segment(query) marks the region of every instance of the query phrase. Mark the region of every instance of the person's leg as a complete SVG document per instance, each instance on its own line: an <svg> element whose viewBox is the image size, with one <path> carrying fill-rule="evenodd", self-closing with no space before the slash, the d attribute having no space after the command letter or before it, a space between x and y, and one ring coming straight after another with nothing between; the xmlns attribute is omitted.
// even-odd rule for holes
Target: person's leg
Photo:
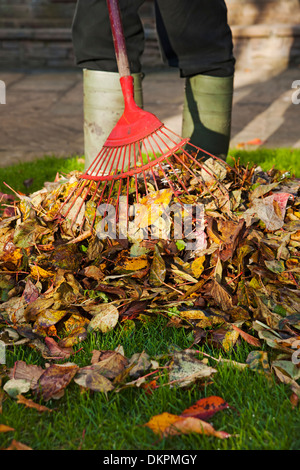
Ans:
<svg viewBox="0 0 300 470"><path fill-rule="evenodd" d="M118 72L108 12L107 4L106 0L77 0L77 3L72 26L72 38L76 62L79 67L91 70L97 70L109 72ZM139 73L141 69L140 59L144 49L144 33L142 24L138 14L138 10L144 0L120 0L119 2L131 73Z"/></svg>
<svg viewBox="0 0 300 470"><path fill-rule="evenodd" d="M83 70L84 114L84 139L85 169L87 170L97 156L108 136L122 114L124 109L124 102L120 84L106 0L77 0L77 3L72 28L73 47L77 66ZM140 58L144 48L144 32L138 13L138 9L144 0L120 0L120 6L128 56L132 75L134 79L135 101L139 106L143 107L142 79Z"/></svg>
<svg viewBox="0 0 300 470"><path fill-rule="evenodd" d="M227 10L224 0L172 0L156 0L157 29L160 41L164 61L171 66L176 67L180 70L180 75L186 79L182 133L183 137L189 137L192 143L222 158L226 158L230 140L234 68L235 60L233 56L232 36L227 21Z"/></svg>

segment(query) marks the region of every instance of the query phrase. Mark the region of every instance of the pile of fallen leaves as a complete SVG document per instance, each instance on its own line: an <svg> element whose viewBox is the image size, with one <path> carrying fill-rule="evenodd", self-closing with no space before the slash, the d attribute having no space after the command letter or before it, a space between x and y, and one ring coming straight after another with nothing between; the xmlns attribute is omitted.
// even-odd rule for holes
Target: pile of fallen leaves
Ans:
<svg viewBox="0 0 300 470"><path fill-rule="evenodd" d="M166 188L155 191L149 182L150 194L141 194L139 224L132 226L127 239L100 239L90 223L95 202L90 199L80 209L83 218L75 226L70 219L56 216L74 185L78 184L78 174L74 173L45 184L44 188L31 195L18 194L13 203L2 196L2 217L0 221L0 340L7 346L27 345L39 351L48 362L45 369L18 361L13 369L5 372L10 379L4 385L6 392L16 397L29 391L46 401L60 396L71 380L86 389L108 391L134 385L156 386L148 369L166 367L168 383L184 386L202 377L210 376L215 370L194 357L195 350L172 353L169 365L159 363L159 358L149 358L145 352L127 359L122 351L96 351L91 364L82 368L71 362L56 364L58 360L69 359L83 343L89 334L103 334L119 326L134 328L134 323L161 315L169 319L168 326L190 328L194 335L193 345L209 343L228 353L244 340L256 348L249 356L246 363L237 366L258 369L269 375L275 372L277 379L290 384L295 396L300 396L298 358L300 319L299 285L300 277L300 181L275 169L265 172L256 167L250 168L236 164L232 167L212 161L210 165L217 177L202 183L188 175L183 175L191 193L185 195L185 203L200 203L204 205L205 219L204 229L195 233L196 242L194 250L187 250L187 241L161 238L141 239L138 231L148 229L144 216L152 202L156 202L157 209L148 223L155 229L163 230L169 221L163 218L164 208L175 199ZM262 349L266 343L273 353L271 358Z"/></svg>

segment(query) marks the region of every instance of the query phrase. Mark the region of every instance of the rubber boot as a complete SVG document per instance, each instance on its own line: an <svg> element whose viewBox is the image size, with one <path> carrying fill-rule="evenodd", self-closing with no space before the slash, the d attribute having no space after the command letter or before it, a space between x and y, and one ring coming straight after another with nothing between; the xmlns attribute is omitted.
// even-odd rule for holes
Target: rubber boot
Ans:
<svg viewBox="0 0 300 470"><path fill-rule="evenodd" d="M113 128L124 111L124 102L119 79L119 73L97 71L93 70L83 69L83 76L84 106L84 142L85 164L85 170L87 170L97 156ZM138 106L143 107L142 78L143 74L132 74L134 81L135 102Z"/></svg>
<svg viewBox="0 0 300 470"><path fill-rule="evenodd" d="M182 137L189 138L191 143L226 161L230 141L233 89L233 77L218 77L203 75L197 75L192 77L186 78L185 91L182 126Z"/></svg>

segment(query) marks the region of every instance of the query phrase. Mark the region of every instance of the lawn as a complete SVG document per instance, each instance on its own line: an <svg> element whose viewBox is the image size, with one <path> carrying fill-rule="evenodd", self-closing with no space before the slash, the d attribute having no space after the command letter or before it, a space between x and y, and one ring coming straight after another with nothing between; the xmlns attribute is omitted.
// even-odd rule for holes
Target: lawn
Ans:
<svg viewBox="0 0 300 470"><path fill-rule="evenodd" d="M45 158L37 161L21 163L5 168L0 168L0 192L11 193L11 191L2 183L5 182L15 190L19 191L25 194L31 193L43 187L45 181L53 181L57 173L66 174L73 170L78 170L82 171L84 167L83 158L80 157L64 158L59 159L54 156L46 156ZM229 152L228 163L231 164L236 160L247 166L249 161L250 166L255 165L260 166L266 171L272 168L273 166L280 170L288 171L293 175L300 178L300 149L290 149L259 149L251 151L233 149Z"/></svg>
<svg viewBox="0 0 300 470"><path fill-rule="evenodd" d="M114 394L82 392L75 385L67 387L64 397L59 400L50 400L46 405L54 411L42 414L33 409L27 409L10 397L4 401L0 422L13 427L15 431L0 435L1 448L7 448L13 438L36 450L144 450L263 450L299 450L300 441L299 432L300 412L299 407L294 409L289 399L290 391L284 384L277 384L263 375L250 370L241 371L230 365L216 365L210 360L211 365L217 369L213 382L201 385L194 385L187 389L165 387L163 376L158 388L150 394L140 388L132 387ZM134 331L127 333L122 326L106 335L94 334L84 344L84 349L72 357L72 361L81 366L90 364L92 349L114 349L121 343L127 356L145 350L151 356L168 353L170 347L186 348L190 346L192 338L187 330L166 327L166 320L158 316L151 325L138 324ZM209 436L195 434L178 436L159 440L150 429L143 426L154 415L164 412L178 414L201 398L212 395L221 396L231 407L216 414L210 420L215 429L222 430L232 434L230 438L222 440ZM16 359L23 360L31 364L42 364L40 356L29 349L20 346L7 354L7 366L12 367ZM245 343L229 354L222 353L222 357L243 363L252 348ZM215 357L219 357L220 352L204 345L201 350Z"/></svg>
<svg viewBox="0 0 300 470"><path fill-rule="evenodd" d="M168 318L164 315L154 314L148 321L142 317L133 325L121 322L111 331L105 334L92 331L71 358L57 363L73 362L80 367L90 365L93 350L113 350L122 345L126 358L144 351L153 359L168 355L175 349L183 350L191 347L197 351L195 357L206 360L217 371L213 376L184 388L169 385L163 369L157 372L156 387L152 389L134 386L106 393L82 389L72 382L65 390L64 396L57 400L51 399L45 405L53 411L40 412L17 403L16 399L0 392L0 431L2 424L11 427L12 431L0 433L0 449L8 449L13 439L35 450L59 450L158 451L245 450L300 450L300 407L291 400L291 390L289 386L275 381L274 375L270 376L255 368L238 368L235 363L245 364L249 354L258 348L243 340L227 351L210 343L193 344L195 339L191 328L169 326ZM160 439L153 431L144 425L155 415L165 412L177 415L200 399L212 396L218 396L225 400L229 407L213 415L209 420L215 430L228 432L231 436L225 439L196 433L176 435ZM45 181L53 181L57 172L67 173L74 169L83 170L83 158L61 159L46 156L43 160L0 169L0 192L9 192L3 181L17 191L31 193L41 188ZM229 160L238 159L244 164L258 164L266 171L274 166L300 178L300 149L260 149L255 151L231 150ZM6 349L6 367L12 368L17 360L45 367L48 361L42 358L40 353L28 346L19 345ZM271 358L279 353L264 343L262 348ZM227 360L217 362L218 357Z"/></svg>

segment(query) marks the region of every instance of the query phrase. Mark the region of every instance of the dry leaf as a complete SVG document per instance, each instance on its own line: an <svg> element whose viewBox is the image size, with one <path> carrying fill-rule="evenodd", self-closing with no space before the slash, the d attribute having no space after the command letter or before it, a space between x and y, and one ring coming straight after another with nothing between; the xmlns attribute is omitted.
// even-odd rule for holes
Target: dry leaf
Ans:
<svg viewBox="0 0 300 470"><path fill-rule="evenodd" d="M0 424L0 433L15 431L15 429L11 427L4 424Z"/></svg>
<svg viewBox="0 0 300 470"><path fill-rule="evenodd" d="M222 431L216 431L213 426L206 422L200 419L192 417L188 417L186 418L175 415L168 413L161 413L163 414L152 417L149 422L144 425L150 428L150 429L161 437L170 437L175 435L195 433L209 435L223 439L230 437L230 434Z"/></svg>
<svg viewBox="0 0 300 470"><path fill-rule="evenodd" d="M30 447L20 442L13 439L10 445L6 450L23 450L21 451L28 450L33 450Z"/></svg>
<svg viewBox="0 0 300 470"><path fill-rule="evenodd" d="M212 416L219 411L230 408L229 407L228 403L222 398L218 396L209 396L198 400L195 404L188 408L183 411L180 416L183 417L192 417L204 420L206 420Z"/></svg>
<svg viewBox="0 0 300 470"><path fill-rule="evenodd" d="M45 406L35 403L33 400L25 398L23 395L17 395L17 403L24 404L26 407L35 409L39 412L52 412L53 410Z"/></svg>
<svg viewBox="0 0 300 470"><path fill-rule="evenodd" d="M112 304L104 304L101 309L101 312L94 316L90 322L87 328L88 331L92 330L101 331L103 334L113 329L117 325L119 317L118 309Z"/></svg>
<svg viewBox="0 0 300 470"><path fill-rule="evenodd" d="M61 397L63 392L65 388L71 381L75 375L79 368L76 364L71 363L67 363L62 365L54 364L50 365L43 373L40 377L37 384L33 389L35 392L38 398L42 397L45 402L53 398Z"/></svg>
<svg viewBox="0 0 300 470"><path fill-rule="evenodd" d="M29 382L31 387L35 387L39 378L44 371L42 367L36 365L30 364L28 364L24 361L15 361L17 362L13 365L15 366L9 370L9 377L12 379L24 379Z"/></svg>
<svg viewBox="0 0 300 470"><path fill-rule="evenodd" d="M173 355L173 359L170 365L169 378L170 383L176 386L181 387L185 387L191 384L200 379L206 378L217 372L216 369L209 366L203 362L193 357L193 355L186 351L177 352Z"/></svg>

